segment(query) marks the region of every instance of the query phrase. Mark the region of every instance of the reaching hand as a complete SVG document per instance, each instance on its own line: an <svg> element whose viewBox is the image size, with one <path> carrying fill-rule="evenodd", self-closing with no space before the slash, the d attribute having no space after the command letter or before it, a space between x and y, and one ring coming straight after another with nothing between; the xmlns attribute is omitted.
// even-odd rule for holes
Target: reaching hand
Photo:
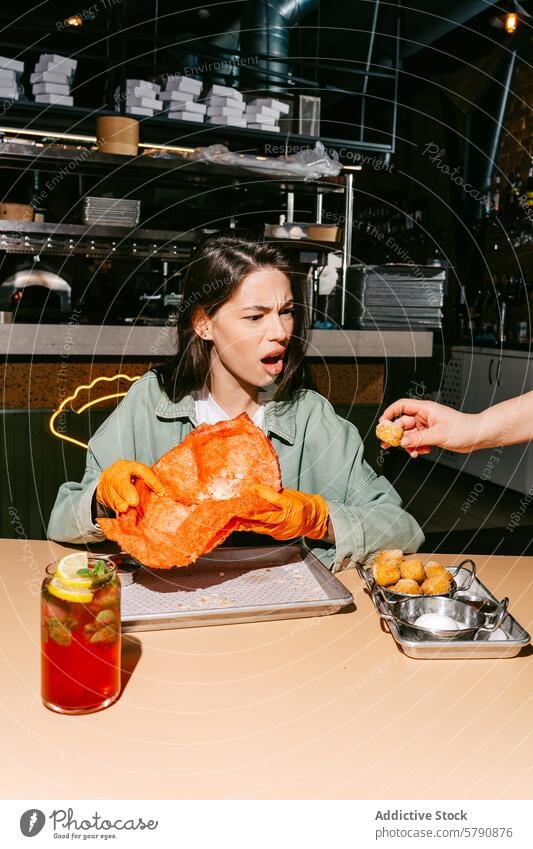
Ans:
<svg viewBox="0 0 533 849"><path fill-rule="evenodd" d="M96 492L96 499L102 504L109 507L117 513L125 512L129 507L136 507L139 502L139 495L132 482L132 478L140 478L158 495L164 495L164 489L160 481L150 467L140 462L119 460L104 470L99 480Z"/></svg>
<svg viewBox="0 0 533 849"><path fill-rule="evenodd" d="M315 539L322 539L326 535L328 528L329 510L325 501L320 495L310 495L297 490L285 489L280 493L268 486L258 484L253 486L253 491L263 499L273 505L272 510L266 509L249 517L258 523L252 528L253 532L268 534L278 540L292 539L300 536L304 536Z"/></svg>
<svg viewBox="0 0 533 849"><path fill-rule="evenodd" d="M462 453L467 453L479 447L480 429L480 420L478 415L466 414L432 401L404 398L395 402L385 410L380 420L393 420L403 428L404 434L400 444L413 458L430 452L432 445ZM390 447L385 443L381 443L384 448Z"/></svg>

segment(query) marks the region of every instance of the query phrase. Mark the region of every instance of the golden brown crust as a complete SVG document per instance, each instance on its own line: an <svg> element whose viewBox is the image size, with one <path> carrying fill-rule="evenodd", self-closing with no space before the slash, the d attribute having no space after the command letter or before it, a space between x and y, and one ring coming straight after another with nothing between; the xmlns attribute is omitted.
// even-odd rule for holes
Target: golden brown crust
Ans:
<svg viewBox="0 0 533 849"><path fill-rule="evenodd" d="M404 559L400 566L402 579L410 579L420 584L425 580L427 576L425 572L423 561L416 559Z"/></svg>
<svg viewBox="0 0 533 849"><path fill-rule="evenodd" d="M389 565L396 565L399 569L403 560L403 552L399 549L385 549L378 552L375 557L375 561L380 564Z"/></svg>
<svg viewBox="0 0 533 849"><path fill-rule="evenodd" d="M388 588L389 590L400 593L413 595L417 595L421 594L421 590L418 583L414 580L402 578L394 585Z"/></svg>
<svg viewBox="0 0 533 849"><path fill-rule="evenodd" d="M451 585L452 577L447 571L445 575L439 574L434 575L426 579L421 586L421 590L424 595L436 595L449 592Z"/></svg>
<svg viewBox="0 0 533 849"><path fill-rule="evenodd" d="M401 575L399 566L394 563L379 562L376 560L373 565L372 570L375 581L378 585L386 587L390 585L395 584L400 580Z"/></svg>
<svg viewBox="0 0 533 849"><path fill-rule="evenodd" d="M448 575L450 574L442 564L438 563L438 561L431 560L426 562L424 566L425 574L426 578L430 578L439 575Z"/></svg>
<svg viewBox="0 0 533 849"><path fill-rule="evenodd" d="M399 446L403 435L403 429L399 424L389 421L383 421L377 425L375 433L377 437L380 441L384 442L393 447Z"/></svg>

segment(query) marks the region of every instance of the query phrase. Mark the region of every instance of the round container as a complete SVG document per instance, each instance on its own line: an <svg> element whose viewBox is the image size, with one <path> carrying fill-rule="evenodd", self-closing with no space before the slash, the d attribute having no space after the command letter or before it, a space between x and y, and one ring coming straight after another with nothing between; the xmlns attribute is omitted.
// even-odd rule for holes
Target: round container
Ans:
<svg viewBox="0 0 533 849"><path fill-rule="evenodd" d="M308 238L312 240L332 242L333 243L342 241L342 229L336 225L318 224L306 224L306 230Z"/></svg>
<svg viewBox="0 0 533 849"><path fill-rule="evenodd" d="M123 116L99 116L96 121L96 133L98 150L103 153L133 156L137 155L138 144L139 140L139 123L137 120Z"/></svg>
<svg viewBox="0 0 533 849"><path fill-rule="evenodd" d="M393 619L401 628L406 637L415 639L436 640L471 640L480 631L490 632L497 629L506 614L508 602L507 598L500 603L497 616L488 621L483 614L465 602L443 597L412 596L407 600L398 601L388 607L388 612L380 611L380 615L384 620ZM415 625L416 620L422 615L428 613L446 616L454 620L459 625L458 629L436 629Z"/></svg>
<svg viewBox="0 0 533 849"><path fill-rule="evenodd" d="M142 564L126 553L122 552L114 555L109 555L108 559L113 562L117 569L117 573L122 587L131 586L135 581L136 576Z"/></svg>
<svg viewBox="0 0 533 849"><path fill-rule="evenodd" d="M387 587L377 585L386 601L391 602L412 598L424 598L447 597L452 598L457 589L457 585L454 579L452 579L449 592L431 595L415 595L393 591Z"/></svg>
<svg viewBox="0 0 533 849"><path fill-rule="evenodd" d="M356 564L360 575L366 582L371 591L374 587L379 589L385 601L389 603L406 599L417 598L454 598L459 591L466 592L472 584L476 575L476 569L474 561L469 559L464 561L456 567L447 568L453 577L449 592L430 595L416 595L398 592L394 591L389 588L376 584L371 568L367 569L360 564ZM467 564L472 568L466 568Z"/></svg>
<svg viewBox="0 0 533 849"><path fill-rule="evenodd" d="M487 617L495 615L499 609L498 603L490 599L479 596L462 591L457 591L454 598L470 605Z"/></svg>
<svg viewBox="0 0 533 849"><path fill-rule="evenodd" d="M48 565L41 592L41 694L44 705L52 711L65 714L85 714L106 708L119 697L121 681L121 641L120 584L115 565L107 557L89 557L89 564L93 567L98 560L105 562L103 574L93 579L89 588L76 589L79 598L60 598L50 591L50 585L55 575L58 561ZM79 597L80 591L86 594L82 601ZM66 588L61 584L61 593Z"/></svg>

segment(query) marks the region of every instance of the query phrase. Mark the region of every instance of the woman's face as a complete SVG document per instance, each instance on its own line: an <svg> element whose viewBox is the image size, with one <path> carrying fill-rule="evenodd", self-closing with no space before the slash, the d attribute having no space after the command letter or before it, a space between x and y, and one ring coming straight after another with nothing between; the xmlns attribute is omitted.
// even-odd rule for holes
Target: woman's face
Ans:
<svg viewBox="0 0 533 849"><path fill-rule="evenodd" d="M245 277L235 294L210 318L205 317L199 334L213 341L212 360L212 378L231 376L241 384L257 389L272 384L284 368L283 358L293 331L294 319L294 305L290 282L287 276L279 270L266 268L252 273Z"/></svg>

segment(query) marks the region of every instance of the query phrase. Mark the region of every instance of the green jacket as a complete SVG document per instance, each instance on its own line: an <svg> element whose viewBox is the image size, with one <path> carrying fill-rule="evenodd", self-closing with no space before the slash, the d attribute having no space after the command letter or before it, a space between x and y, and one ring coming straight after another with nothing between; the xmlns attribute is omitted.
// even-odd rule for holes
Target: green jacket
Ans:
<svg viewBox="0 0 533 849"><path fill-rule="evenodd" d="M399 548L411 552L417 550L424 538L416 521L402 509L400 497L385 478L377 476L363 458L363 444L356 426L337 415L329 402L315 391L300 391L290 403L270 401L266 403L264 429L271 440L279 459L283 485L289 488L322 495L328 503L335 536L335 545L309 540L309 545L322 562L333 572L350 567L382 548ZM89 443L85 473L81 482L67 482L60 487L48 526L48 536L55 540L76 543L96 543L106 538L92 519L91 508L93 495L101 472L118 459L136 460L151 466L164 454L181 442L196 427L193 398L189 395L174 404L160 388L155 373L148 372L132 386L122 401L95 433Z"/></svg>

